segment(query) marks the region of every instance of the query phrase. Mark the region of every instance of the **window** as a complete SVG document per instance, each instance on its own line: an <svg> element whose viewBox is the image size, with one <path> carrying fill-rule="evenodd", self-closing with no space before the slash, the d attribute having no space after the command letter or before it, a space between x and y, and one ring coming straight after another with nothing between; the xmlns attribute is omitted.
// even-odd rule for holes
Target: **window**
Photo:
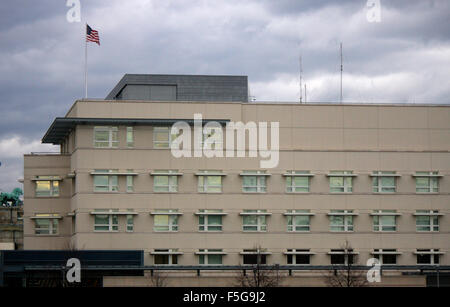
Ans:
<svg viewBox="0 0 450 307"><path fill-rule="evenodd" d="M101 126L103 127L94 127L94 147L101 148L108 148L117 147L118 145L118 128L116 127L105 127Z"/></svg>
<svg viewBox="0 0 450 307"><path fill-rule="evenodd" d="M155 249L154 253L154 261L155 265L174 265L178 264L178 254L177 249Z"/></svg>
<svg viewBox="0 0 450 307"><path fill-rule="evenodd" d="M331 249L330 256L330 260L332 265L344 265L353 264L354 262L354 254L353 249L347 249L349 250L341 249Z"/></svg>
<svg viewBox="0 0 450 307"><path fill-rule="evenodd" d="M291 171L286 174L285 173L286 179L286 192L289 193L305 193L309 192L309 175L310 177L309 171ZM292 174L292 176L289 175Z"/></svg>
<svg viewBox="0 0 450 307"><path fill-rule="evenodd" d="M438 193L439 191L438 181L439 177L438 176L438 172L416 172L415 176L416 178L416 193Z"/></svg>
<svg viewBox="0 0 450 307"><path fill-rule="evenodd" d="M54 235L58 234L58 219L54 218L36 218L35 221L35 234L40 235Z"/></svg>
<svg viewBox="0 0 450 307"><path fill-rule="evenodd" d="M118 170L95 170L94 173L94 192L117 192L118 190L118 176L116 175L109 175L106 173L112 173ZM100 173L96 176L95 173Z"/></svg>
<svg viewBox="0 0 450 307"><path fill-rule="evenodd" d="M174 232L178 231L178 217L177 210L159 210L154 213L154 231L159 232L168 232L172 231Z"/></svg>
<svg viewBox="0 0 450 307"><path fill-rule="evenodd" d="M330 231L339 232L349 232L353 231L353 210L332 210L329 214L330 218Z"/></svg>
<svg viewBox="0 0 450 307"><path fill-rule="evenodd" d="M373 192L376 193L392 193L396 192L396 176L399 176L394 172L390 172L392 171L384 172L376 171L372 173L373 179Z"/></svg>
<svg viewBox="0 0 450 307"><path fill-rule="evenodd" d="M417 265L434 264L439 264L440 262L440 254L439 249L417 249L416 253L417 257Z"/></svg>
<svg viewBox="0 0 450 307"><path fill-rule="evenodd" d="M285 214L287 218L287 231L290 232L306 232L310 231L310 211L308 210L288 210L286 214Z"/></svg>
<svg viewBox="0 0 450 307"><path fill-rule="evenodd" d="M105 232L117 232L118 230L118 215L116 214L111 214L114 212L119 210L104 210L98 209L100 210L94 210L100 212L105 212L105 214L95 214L94 220L94 231Z"/></svg>
<svg viewBox="0 0 450 307"><path fill-rule="evenodd" d="M396 231L396 215L397 215L395 210L378 210L373 213L373 230L377 232L390 231Z"/></svg>
<svg viewBox="0 0 450 307"><path fill-rule="evenodd" d="M205 175L199 175L198 178L198 192L203 193L221 193L222 191L222 176L220 175L206 175L207 173L205 170ZM215 172L213 171L207 171L210 172Z"/></svg>
<svg viewBox="0 0 450 307"><path fill-rule="evenodd" d="M214 127L210 126L212 127L206 127L203 129L201 148L203 149L218 150L222 150L223 148L223 136L221 131L221 127ZM205 128L206 128L207 131L205 133ZM208 139L208 142L205 141Z"/></svg>
<svg viewBox="0 0 450 307"><path fill-rule="evenodd" d="M202 265L221 265L222 263L222 249L208 249L210 250L204 249L200 249L199 252L199 264Z"/></svg>
<svg viewBox="0 0 450 307"><path fill-rule="evenodd" d="M331 171L328 175L330 178L330 193L351 193L352 191L352 180L353 172L351 171Z"/></svg>
<svg viewBox="0 0 450 307"><path fill-rule="evenodd" d="M59 181L57 180L36 180L36 197L58 197L59 195ZM52 179L52 177L50 176L41 176L37 179L46 179L44 178Z"/></svg>
<svg viewBox="0 0 450 307"><path fill-rule="evenodd" d="M252 193L265 193L266 191L266 178L265 171L255 171L257 172L249 171L244 171L244 172L240 174L243 176L243 192Z"/></svg>
<svg viewBox="0 0 450 307"><path fill-rule="evenodd" d="M417 210L415 216L416 214L416 230L420 232L438 232L439 230L439 211L419 210Z"/></svg>
<svg viewBox="0 0 450 307"><path fill-rule="evenodd" d="M154 192L172 192L174 193L178 191L178 184L177 175L168 175L171 173L177 173L177 171L167 170L163 170L165 171L156 171L152 174L154 177L153 182L154 180Z"/></svg>
<svg viewBox="0 0 450 307"><path fill-rule="evenodd" d="M374 253L374 258L378 259L381 265L395 265L397 262L397 257L398 253L397 253L396 249L375 249L373 255Z"/></svg>
<svg viewBox="0 0 450 307"><path fill-rule="evenodd" d="M263 232L267 231L266 214L266 210L244 210L244 212L240 214L243 215L243 231L248 231Z"/></svg>
<svg viewBox="0 0 450 307"><path fill-rule="evenodd" d="M153 130L153 146L154 148L163 149L169 149L172 141L173 140L178 136L170 133L171 127L154 127Z"/></svg>
<svg viewBox="0 0 450 307"><path fill-rule="evenodd" d="M127 127L126 139L127 143L127 147L134 147L134 134L133 127Z"/></svg>
<svg viewBox="0 0 450 307"><path fill-rule="evenodd" d="M131 215L126 215L126 231L129 232L133 232L134 230L134 216L130 214Z"/></svg>
<svg viewBox="0 0 450 307"><path fill-rule="evenodd" d="M134 178L133 180L133 175L128 175L127 177L126 175L127 190L125 191L129 192L133 192L134 190L133 184ZM133 170L128 170L129 173L133 172L131 171Z"/></svg>
<svg viewBox="0 0 450 307"><path fill-rule="evenodd" d="M287 264L290 265L305 265L310 264L310 254L309 249L288 249L287 252Z"/></svg>
<svg viewBox="0 0 450 307"><path fill-rule="evenodd" d="M243 264L267 264L267 258L265 253L259 252L256 250L244 250L243 255Z"/></svg>
<svg viewBox="0 0 450 307"><path fill-rule="evenodd" d="M200 210L199 217L198 215L199 221L199 231L222 231L222 216L221 214L222 210ZM218 213L215 216L214 213ZM204 213L204 215L201 214Z"/></svg>

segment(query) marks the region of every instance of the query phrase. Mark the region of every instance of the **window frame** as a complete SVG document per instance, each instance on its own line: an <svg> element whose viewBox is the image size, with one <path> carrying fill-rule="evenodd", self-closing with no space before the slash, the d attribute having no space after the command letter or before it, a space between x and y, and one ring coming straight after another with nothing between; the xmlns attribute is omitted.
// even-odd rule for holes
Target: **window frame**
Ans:
<svg viewBox="0 0 450 307"><path fill-rule="evenodd" d="M127 147L130 148L134 148L134 127L130 126L126 127L126 139Z"/></svg>
<svg viewBox="0 0 450 307"><path fill-rule="evenodd" d="M222 176L220 175L209 175L206 173L203 175L198 175L198 193L222 193L223 184L222 181ZM207 182L212 178L217 176L220 180L220 185L213 185ZM209 188L218 189L217 191L211 190Z"/></svg>
<svg viewBox="0 0 450 307"><path fill-rule="evenodd" d="M157 214L154 215L153 227L153 231L156 232L179 232L178 217L177 211L166 211L168 212L161 211L157 211ZM156 223L157 219L158 216L167 216L168 218L167 222L168 221L167 225L165 224L158 224ZM165 230L158 230L157 226L158 227L168 227L163 229Z"/></svg>
<svg viewBox="0 0 450 307"><path fill-rule="evenodd" d="M43 198L46 197L60 197L60 184L59 180L45 179L38 179L40 180L35 180L35 197ZM50 189L48 190L39 190L38 188L39 182L48 182ZM48 191L48 195L40 195L38 194L43 192L42 191Z"/></svg>
<svg viewBox="0 0 450 307"><path fill-rule="evenodd" d="M117 171L118 170L102 170L98 169L94 171L93 176L93 191L96 193L118 193L119 191L119 176L113 173ZM96 179L100 178L98 177L107 177L108 179L108 185L100 185L96 184ZM106 190L98 190L98 187L105 187L108 189ZM108 172L112 173L110 174L112 175L105 174L103 174ZM102 173L96 175L95 172L97 172ZM116 185L114 185L114 180L116 181Z"/></svg>
<svg viewBox="0 0 450 307"><path fill-rule="evenodd" d="M93 142L94 148L118 148L119 142L119 131L118 126L95 126L94 129L94 133ZM99 132L107 132L108 134L108 139L107 141L103 141L97 140L97 136L96 133ZM107 144L107 146L98 146L98 142L99 143ZM115 141L114 138L114 134L115 136Z"/></svg>
<svg viewBox="0 0 450 307"><path fill-rule="evenodd" d="M171 147L172 141L179 135L171 134L171 127L165 126L154 126L153 129L153 149L170 149ZM167 142L166 140L162 141L156 140L156 135L159 133L163 133L167 134ZM157 144L162 145L166 145L164 146L157 146Z"/></svg>
<svg viewBox="0 0 450 307"><path fill-rule="evenodd" d="M439 181L438 172L430 171L432 172L416 172L415 174L416 188L416 193L419 194L435 194L439 193ZM422 179L428 180L428 185L419 187L418 182L420 179L424 180ZM426 190L424 191L419 191L419 189Z"/></svg>
<svg viewBox="0 0 450 307"><path fill-rule="evenodd" d="M353 214L353 210L331 210L329 215L330 225L329 223L330 231L331 232L354 232L354 218L355 214ZM342 218L342 225L333 225L333 221L338 218ZM333 230L333 227L339 227L340 230Z"/></svg>
<svg viewBox="0 0 450 307"><path fill-rule="evenodd" d="M438 232L440 231L440 227L438 211L436 210L418 210L416 211L417 215L415 216L416 220L416 232L422 232L426 233L431 232ZM418 222L420 218L428 218L428 224L424 224L422 225L418 224ZM428 228L428 230L419 230L419 227L426 228Z"/></svg>
<svg viewBox="0 0 450 307"><path fill-rule="evenodd" d="M198 257L198 261L199 265L223 265L223 250L221 249L200 249L199 252ZM220 263L210 263L210 256L216 256L220 258ZM217 253L215 254L207 254L209 253Z"/></svg>
<svg viewBox="0 0 450 307"><path fill-rule="evenodd" d="M262 173L261 174L251 173L245 174L247 173L243 173L241 174L242 180L242 192L245 193L267 193L267 182L266 175ZM246 185L245 181L246 177L248 179L254 178L256 183L256 185ZM250 189L248 188L253 189L255 190L247 190L245 189Z"/></svg>
<svg viewBox="0 0 450 307"><path fill-rule="evenodd" d="M348 194L353 193L353 177L355 176L352 171L330 171L329 176L329 190L331 194ZM342 185L340 185L332 186L332 180L335 179L341 179L342 181ZM337 191L332 189L342 189L342 191Z"/></svg>
<svg viewBox="0 0 450 307"><path fill-rule="evenodd" d="M267 214L266 216L267 211L265 210L244 210L245 215L242 215L242 231L245 232L267 232ZM246 225L245 220L251 217L256 218L256 223L254 224L247 224ZM246 229L247 228L252 227L255 229L254 230ZM250 213L256 213L254 214L248 214ZM260 214L263 213L265 214Z"/></svg>
<svg viewBox="0 0 450 307"><path fill-rule="evenodd" d="M153 192L156 193L177 193L178 191L178 175L168 175L171 171L157 171L153 173L152 172L153 180ZM160 179L163 177L167 177L167 185L158 185L157 183L158 179ZM158 172L162 173L158 175Z"/></svg>
<svg viewBox="0 0 450 307"><path fill-rule="evenodd" d="M287 221L287 232L310 232L311 224L311 216L310 214L306 214L307 213L305 210L305 214L295 214L286 215ZM307 224L298 224L295 222L296 218L307 218ZM307 230L299 230L298 228L302 229L303 228L307 228ZM298 213L298 211L294 212Z"/></svg>
<svg viewBox="0 0 450 307"><path fill-rule="evenodd" d="M55 236L59 235L59 221L57 218L53 218L49 217L50 218L39 218L35 219L35 221L34 234L38 236ZM48 221L48 233L38 233L38 231L41 231L47 229L47 227L38 227L38 223L44 220Z"/></svg>
<svg viewBox="0 0 450 307"><path fill-rule="evenodd" d="M111 213L109 214L95 214L94 217L94 232L119 232L119 216L120 215L112 213L115 211L111 211ZM97 217L101 217L103 216L107 216L108 218L108 222L104 224L100 224L96 222ZM95 229L98 227L108 227L108 229L107 230L101 229Z"/></svg>
<svg viewBox="0 0 450 307"><path fill-rule="evenodd" d="M372 192L378 194L389 194L396 193L397 191L397 178L398 176L395 171L375 171L371 174L373 175L372 180ZM390 179L392 178L394 182L393 185L383 185L383 179ZM385 189L391 189L389 190L383 190Z"/></svg>
<svg viewBox="0 0 450 307"><path fill-rule="evenodd" d="M214 214L208 211L209 212L205 212L205 214L198 214L198 231L201 232L221 232L223 231L223 227L222 214L221 215L218 211L218 214ZM210 225L209 222L209 218L210 216L219 217L220 219L220 224ZM216 227L221 229L214 230L210 229L210 227ZM201 223L201 219L203 219L203 223Z"/></svg>
<svg viewBox="0 0 450 307"><path fill-rule="evenodd" d="M307 171L291 171L283 175L286 177L286 187L285 192L290 194L303 193L310 193L310 180L311 174ZM306 177L306 185L297 185L295 184L295 180L296 178L300 178L305 179ZM297 191L297 189L302 189L304 190Z"/></svg>
<svg viewBox="0 0 450 307"><path fill-rule="evenodd" d="M383 211L384 210L380 210L375 212L376 214L373 215L373 231L376 232L396 232L397 230L397 216L396 212L392 211L392 212L387 210ZM383 225L381 222L383 217L393 217L394 221L394 224L389 224ZM387 228L394 228L394 230L384 230L385 226ZM378 221L378 223L376 223L376 218Z"/></svg>

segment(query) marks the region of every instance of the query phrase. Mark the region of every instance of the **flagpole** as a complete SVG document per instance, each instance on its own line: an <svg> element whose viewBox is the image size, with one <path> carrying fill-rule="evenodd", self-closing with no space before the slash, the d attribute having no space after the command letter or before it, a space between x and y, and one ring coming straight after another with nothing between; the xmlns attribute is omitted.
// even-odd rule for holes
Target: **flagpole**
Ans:
<svg viewBox="0 0 450 307"><path fill-rule="evenodd" d="M85 34L84 32L85 48L85 98L87 99L88 92L87 81L87 41L86 37L87 29L87 24L86 22Z"/></svg>

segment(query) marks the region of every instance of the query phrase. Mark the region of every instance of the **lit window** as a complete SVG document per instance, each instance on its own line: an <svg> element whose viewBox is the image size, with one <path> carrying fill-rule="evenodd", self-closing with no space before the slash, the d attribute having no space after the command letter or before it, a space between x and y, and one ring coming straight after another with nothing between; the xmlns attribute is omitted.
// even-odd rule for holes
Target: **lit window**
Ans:
<svg viewBox="0 0 450 307"><path fill-rule="evenodd" d="M351 171L331 171L329 175L328 175L330 179L330 192L333 193L351 193L352 191L352 180L353 172Z"/></svg>
<svg viewBox="0 0 450 307"><path fill-rule="evenodd" d="M242 212L243 218L243 231L263 232L267 231L266 210L244 210L243 214Z"/></svg>
<svg viewBox="0 0 450 307"><path fill-rule="evenodd" d="M152 175L154 176L154 192L177 192L178 190L178 182L176 174L172 176L167 174L172 172L177 174L177 171L168 170L163 170L159 171L155 171Z"/></svg>
<svg viewBox="0 0 450 307"><path fill-rule="evenodd" d="M305 193L309 192L309 171L292 171L285 174L286 178L286 192L289 193ZM290 177L289 174L293 174Z"/></svg>
<svg viewBox="0 0 450 307"><path fill-rule="evenodd" d="M58 197L59 195L59 181L57 180L36 180L36 197ZM38 179L43 179L46 177L42 176ZM47 179L51 179L50 175Z"/></svg>
<svg viewBox="0 0 450 307"><path fill-rule="evenodd" d="M222 249L200 249L198 255L199 253L199 264L202 265L221 265L222 263Z"/></svg>
<svg viewBox="0 0 450 307"><path fill-rule="evenodd" d="M207 175L207 173L205 170L204 174L198 176L198 192L203 193L221 193L222 191L222 176L220 175ZM213 173L215 172L213 171L207 171Z"/></svg>
<svg viewBox="0 0 450 307"><path fill-rule="evenodd" d="M171 127L154 127L153 130L153 146L154 148L163 149L169 149L170 147L171 142L178 136L174 134L169 133L171 132Z"/></svg>
<svg viewBox="0 0 450 307"><path fill-rule="evenodd" d="M310 254L309 249L288 249L286 254L287 260L287 264L290 265L305 265L310 264Z"/></svg>
<svg viewBox="0 0 450 307"><path fill-rule="evenodd" d="M104 214L95 214L94 219L95 219L94 224L94 231L103 232L117 232L118 230L118 215L114 214L111 214L115 211L119 211L117 210L110 210L107 213L108 210L103 210L99 209L94 211L105 212L107 212Z"/></svg>
<svg viewBox="0 0 450 307"><path fill-rule="evenodd" d="M118 190L118 176L116 175L109 175L106 173L112 173L118 170L95 170L95 172L93 173L99 173L98 175L94 175L94 192L117 192Z"/></svg>
<svg viewBox="0 0 450 307"><path fill-rule="evenodd" d="M198 215L199 221L199 231L222 231L222 210L201 210ZM214 215L215 212L218 215Z"/></svg>
<svg viewBox="0 0 450 307"><path fill-rule="evenodd" d="M108 148L117 147L118 145L118 128L116 127L109 127L104 126L100 127L94 127L94 147L101 148Z"/></svg>
<svg viewBox="0 0 450 307"><path fill-rule="evenodd" d="M256 193L265 193L267 189L266 186L266 177L265 171L245 171L241 174L243 177L243 192Z"/></svg>
<svg viewBox="0 0 450 307"><path fill-rule="evenodd" d="M384 172L382 171L374 171L372 177L373 175L373 192L376 193L392 193L396 192L396 176L397 176L395 172L389 171Z"/></svg>
<svg viewBox="0 0 450 307"><path fill-rule="evenodd" d="M395 210L379 210L374 212L373 217L373 230L377 232L390 231L396 231L396 218L397 214Z"/></svg>
<svg viewBox="0 0 450 307"><path fill-rule="evenodd" d="M134 134L133 127L127 127L126 142L127 140L127 147L134 147Z"/></svg>
<svg viewBox="0 0 450 307"><path fill-rule="evenodd" d="M35 234L40 235L54 235L58 234L58 219L54 218L36 218L35 221Z"/></svg>
<svg viewBox="0 0 450 307"><path fill-rule="evenodd" d="M330 220L330 231L339 232L349 232L353 231L353 211L351 210L331 210L329 214Z"/></svg>
<svg viewBox="0 0 450 307"><path fill-rule="evenodd" d="M159 232L174 232L178 231L178 217L177 210L157 210L154 214L154 231Z"/></svg>
<svg viewBox="0 0 450 307"><path fill-rule="evenodd" d="M416 192L419 193L437 193L439 192L438 177L438 172L416 172L415 176L416 180Z"/></svg>
<svg viewBox="0 0 450 307"><path fill-rule="evenodd" d="M420 232L438 232L439 230L439 212L437 211L423 210L417 210L415 216L416 214L416 230Z"/></svg>

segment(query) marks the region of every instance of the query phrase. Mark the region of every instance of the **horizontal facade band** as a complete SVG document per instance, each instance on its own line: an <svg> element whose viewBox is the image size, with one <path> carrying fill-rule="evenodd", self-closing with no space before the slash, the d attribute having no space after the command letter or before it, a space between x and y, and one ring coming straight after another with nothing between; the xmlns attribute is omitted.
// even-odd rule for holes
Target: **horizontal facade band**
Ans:
<svg viewBox="0 0 450 307"><path fill-rule="evenodd" d="M373 213L369 213L369 215L374 216L399 216L403 215L401 213L393 212L371 212Z"/></svg>
<svg viewBox="0 0 450 307"><path fill-rule="evenodd" d="M31 181L63 181L63 178L59 176L38 176L31 178Z"/></svg>
<svg viewBox="0 0 450 307"><path fill-rule="evenodd" d="M221 251L202 251L204 252L199 251L194 253L197 255L225 255L228 253Z"/></svg>
<svg viewBox="0 0 450 307"><path fill-rule="evenodd" d="M354 255L359 255L359 252L351 251L331 251L326 253L329 255L347 255L345 254Z"/></svg>
<svg viewBox="0 0 450 307"><path fill-rule="evenodd" d="M245 255L270 255L273 253L266 251L259 251L261 252L255 251L243 251L238 254Z"/></svg>
<svg viewBox="0 0 450 307"><path fill-rule="evenodd" d="M333 173L329 173L325 175L328 177L356 177L359 175L357 174L349 174L341 173L343 174Z"/></svg>
<svg viewBox="0 0 450 307"><path fill-rule="evenodd" d="M444 175L440 174L412 174L413 177L429 177L433 178L433 177L435 178L444 177Z"/></svg>
<svg viewBox="0 0 450 307"><path fill-rule="evenodd" d="M153 176L181 176L184 174L180 172L173 172L175 173L167 172L151 172L150 175Z"/></svg>
<svg viewBox="0 0 450 307"><path fill-rule="evenodd" d="M154 211L149 213L151 214L149 215L183 215L183 213L179 212L162 212Z"/></svg>
<svg viewBox="0 0 450 307"><path fill-rule="evenodd" d="M224 216L228 215L228 213L224 212L195 212L194 215L203 216L208 215L212 215L219 216L217 215Z"/></svg>
<svg viewBox="0 0 450 307"><path fill-rule="evenodd" d="M442 255L446 253L442 251L441 251L415 251L412 253L419 255Z"/></svg>
<svg viewBox="0 0 450 307"><path fill-rule="evenodd" d="M194 174L197 176L227 176L227 174L222 172L198 172Z"/></svg>
<svg viewBox="0 0 450 307"><path fill-rule="evenodd" d="M272 215L272 213L266 212L240 212L239 215L243 216L254 215L267 216Z"/></svg>
<svg viewBox="0 0 450 307"><path fill-rule="evenodd" d="M403 252L393 251L372 251L371 254L374 255L401 255L402 253Z"/></svg>
<svg viewBox="0 0 450 307"><path fill-rule="evenodd" d="M270 176L273 174L265 173L250 173L250 172L248 173L242 172L238 174L241 176Z"/></svg>
<svg viewBox="0 0 450 307"><path fill-rule="evenodd" d="M54 214L50 214L46 215L36 215L29 218L31 219L60 219L64 218L60 215Z"/></svg>
<svg viewBox="0 0 450 307"><path fill-rule="evenodd" d="M315 214L316 213L306 212L286 212L282 214L285 216L314 216Z"/></svg>
<svg viewBox="0 0 450 307"><path fill-rule="evenodd" d="M95 175L112 176L137 176L140 174L133 172L100 172L92 171L91 170L90 175Z"/></svg>
<svg viewBox="0 0 450 307"><path fill-rule="evenodd" d="M417 212L412 214L415 216L443 216L446 214L442 213L433 213L435 212L431 213L432 212L428 213L429 212L417 213Z"/></svg>
<svg viewBox="0 0 450 307"><path fill-rule="evenodd" d="M330 212L326 214L329 216L358 216L359 214L360 213L350 212Z"/></svg>
<svg viewBox="0 0 450 307"><path fill-rule="evenodd" d="M302 174L298 173L283 173L282 176L287 177L311 177L315 176L315 174L307 173Z"/></svg>
<svg viewBox="0 0 450 307"><path fill-rule="evenodd" d="M90 214L93 215L138 215L138 212L130 211L91 211Z"/></svg>
<svg viewBox="0 0 450 307"><path fill-rule="evenodd" d="M183 255L184 253L180 251L153 251L149 253L152 255Z"/></svg>
<svg viewBox="0 0 450 307"><path fill-rule="evenodd" d="M283 254L288 255L315 255L316 253L308 251L285 251L287 252L283 252Z"/></svg>
<svg viewBox="0 0 450 307"><path fill-rule="evenodd" d="M403 175L399 174L369 174L370 177L400 177Z"/></svg>
<svg viewBox="0 0 450 307"><path fill-rule="evenodd" d="M134 118L87 118L65 117L57 117L53 122L42 139L42 143L59 144L63 143L65 139L74 128L78 125L95 125L118 126L136 126L140 125L149 126L170 126L177 122L181 121L185 122L189 125L194 125L194 119L156 119ZM209 122L217 122L222 125L227 125L225 124L231 120L225 119L202 119L202 124L204 125Z"/></svg>

